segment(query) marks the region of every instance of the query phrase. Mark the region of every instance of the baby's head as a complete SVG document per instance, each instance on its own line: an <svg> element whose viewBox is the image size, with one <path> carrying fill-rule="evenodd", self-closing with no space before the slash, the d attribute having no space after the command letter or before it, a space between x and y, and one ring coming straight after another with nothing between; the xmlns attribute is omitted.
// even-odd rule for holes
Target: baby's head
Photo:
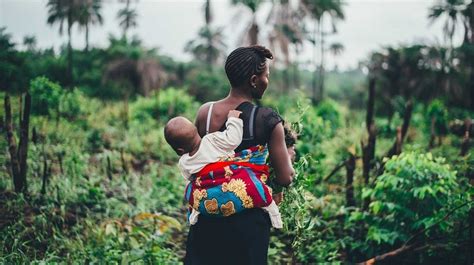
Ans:
<svg viewBox="0 0 474 265"><path fill-rule="evenodd" d="M191 152L196 145L199 144L200 139L197 129L193 123L184 117L178 116L168 121L164 129L164 134L165 138L168 143L174 150L179 156Z"/></svg>

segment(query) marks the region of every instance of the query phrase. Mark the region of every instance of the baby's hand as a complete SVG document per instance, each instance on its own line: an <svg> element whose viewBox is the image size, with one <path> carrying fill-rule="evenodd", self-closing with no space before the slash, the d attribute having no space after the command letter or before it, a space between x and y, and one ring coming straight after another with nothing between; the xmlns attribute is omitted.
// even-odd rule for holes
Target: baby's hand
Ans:
<svg viewBox="0 0 474 265"><path fill-rule="evenodd" d="M227 117L229 118L232 117L239 118L239 117L242 112L240 111L234 110L230 110Z"/></svg>

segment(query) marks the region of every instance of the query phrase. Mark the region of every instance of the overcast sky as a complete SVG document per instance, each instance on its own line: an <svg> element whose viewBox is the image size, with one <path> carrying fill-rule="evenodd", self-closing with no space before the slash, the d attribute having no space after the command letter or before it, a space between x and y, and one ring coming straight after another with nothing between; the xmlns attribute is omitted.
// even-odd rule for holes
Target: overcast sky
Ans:
<svg viewBox="0 0 474 265"><path fill-rule="evenodd" d="M429 44L444 43L442 35L442 21L430 25L427 15L429 7L436 3L436 0L347 0L344 9L346 19L338 24L338 34L327 39L329 43L338 41L343 44L346 50L338 58L328 55L326 59L330 68L337 64L341 68L355 67L360 60L364 60L370 52L387 45L411 44L416 42ZM132 33L138 35L147 47L158 47L161 54L169 55L179 60L190 60L190 55L183 52L185 43L195 37L199 29L204 24L203 11L203 0L140 0L132 4L137 8L138 16L138 28L131 30ZM58 26L52 27L46 24L47 17L46 0L0 0L0 27L6 27L15 42L20 43L25 35L35 35L40 47L57 47L66 42L66 36L59 36ZM244 24L250 18L250 13L230 5L230 0L213 0L212 5L214 16L213 26L223 26L229 51L238 46L238 37L243 30ZM103 7L104 24L99 27L92 27L90 34L90 41L93 46L106 46L109 33L119 35L120 31L116 17L117 12L124 4L114 0L105 0ZM84 33L75 27L73 37L73 47L78 48L84 48ZM268 2L259 11L259 22L263 30L270 4ZM304 62L312 57L311 47L307 46L298 61ZM459 43L462 33L458 31L457 38Z"/></svg>

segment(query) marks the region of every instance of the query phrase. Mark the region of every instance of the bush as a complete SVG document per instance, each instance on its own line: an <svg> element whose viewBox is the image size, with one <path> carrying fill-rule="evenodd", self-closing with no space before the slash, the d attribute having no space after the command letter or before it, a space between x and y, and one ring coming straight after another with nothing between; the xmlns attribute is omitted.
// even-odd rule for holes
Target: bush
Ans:
<svg viewBox="0 0 474 265"><path fill-rule="evenodd" d="M463 194L456 179L456 173L445 162L445 158L434 158L430 153L424 154L409 152L393 157L386 162L384 173L376 179L374 188L363 190L363 197L370 197L372 201L370 205L370 212L362 219L369 225L366 242L361 244L367 254L379 253L390 246L400 245L405 242L418 232L427 229L421 237L428 243L431 237L439 237L446 238L453 230L454 222L452 218L444 218L447 212L469 200L467 194ZM468 207L465 207L455 214L457 221L467 217ZM356 211L352 216L353 220L363 216ZM377 249L369 249L373 245L377 245ZM459 214L465 216L460 218ZM426 228L436 225L430 229Z"/></svg>
<svg viewBox="0 0 474 265"><path fill-rule="evenodd" d="M229 91L230 87L229 83L223 70L219 71L215 70L211 72L205 69L201 70L199 68L190 73L190 94L194 95L198 101L203 102L217 100L226 96Z"/></svg>
<svg viewBox="0 0 474 265"><path fill-rule="evenodd" d="M31 95L32 101L31 109L32 113L42 115L48 115L58 111L60 99L62 95L63 91L60 85L56 83L52 82L46 77L37 77L31 81L29 91Z"/></svg>
<svg viewBox="0 0 474 265"><path fill-rule="evenodd" d="M150 97L138 97L137 100L130 105L130 112L132 120L136 120L141 122L145 122L149 120L161 120L165 121L175 116L182 115L190 119L193 119L198 107L198 103L182 89L170 88L155 93Z"/></svg>
<svg viewBox="0 0 474 265"><path fill-rule="evenodd" d="M427 114L426 121L427 125L427 129L431 127L432 118L433 119L435 120L434 128L437 135L446 135L448 131L447 127L448 121L448 112L446 107L442 101L437 99L432 101L430 105L428 106L426 114Z"/></svg>
<svg viewBox="0 0 474 265"><path fill-rule="evenodd" d="M87 108L90 103L91 99L87 99L81 91L76 89L71 92L65 93L61 95L59 105L59 110L61 115L69 120L75 120L79 118L84 114L88 113Z"/></svg>
<svg viewBox="0 0 474 265"><path fill-rule="evenodd" d="M342 124L342 121L341 108L336 102L329 100L325 100L316 106L316 114L320 117L322 117L325 121L329 121L331 127L334 133Z"/></svg>

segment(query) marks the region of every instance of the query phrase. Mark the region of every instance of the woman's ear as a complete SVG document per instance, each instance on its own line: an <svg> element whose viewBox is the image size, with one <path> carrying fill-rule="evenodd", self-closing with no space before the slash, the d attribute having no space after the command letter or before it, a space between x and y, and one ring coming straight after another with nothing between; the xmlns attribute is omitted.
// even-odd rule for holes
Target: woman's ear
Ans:
<svg viewBox="0 0 474 265"><path fill-rule="evenodd" d="M250 86L254 88L256 88L258 78L257 75L252 75L250 79Z"/></svg>

